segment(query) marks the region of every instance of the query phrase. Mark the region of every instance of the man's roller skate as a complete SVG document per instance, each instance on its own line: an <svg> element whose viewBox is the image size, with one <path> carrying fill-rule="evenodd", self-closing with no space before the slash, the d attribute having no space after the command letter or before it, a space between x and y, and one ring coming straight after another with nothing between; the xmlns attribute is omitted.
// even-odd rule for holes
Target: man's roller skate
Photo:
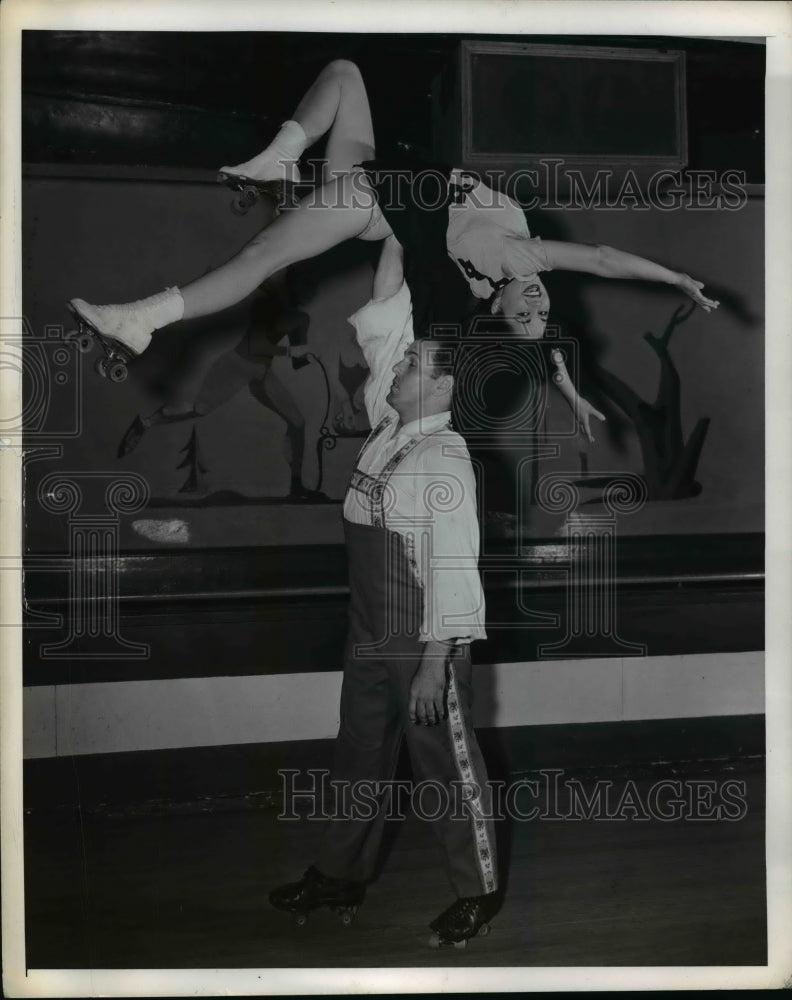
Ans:
<svg viewBox="0 0 792 1000"><path fill-rule="evenodd" d="M275 908L293 913L297 926L306 925L310 911L326 906L333 912L340 916L341 921L345 926L351 924L365 896L366 883L332 878L325 876L311 865L300 881L284 885L273 890L269 896L270 902Z"/></svg>
<svg viewBox="0 0 792 1000"><path fill-rule="evenodd" d="M430 946L438 948L448 945L458 949L466 948L468 939L477 936L485 936L490 932L489 921L500 909L500 898L498 893L491 893L480 896L459 898L429 925L433 933L430 939Z"/></svg>

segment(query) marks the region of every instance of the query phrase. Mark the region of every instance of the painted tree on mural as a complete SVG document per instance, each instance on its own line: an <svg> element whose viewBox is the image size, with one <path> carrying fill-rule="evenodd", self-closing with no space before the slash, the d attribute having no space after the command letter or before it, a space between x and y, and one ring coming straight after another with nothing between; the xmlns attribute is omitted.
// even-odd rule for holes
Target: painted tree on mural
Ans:
<svg viewBox="0 0 792 1000"><path fill-rule="evenodd" d="M188 477L180 488L178 493L194 493L199 491L199 477L206 474L208 470L202 462L197 433L197 429L194 425L186 445L181 450L186 456L176 468L189 468Z"/></svg>

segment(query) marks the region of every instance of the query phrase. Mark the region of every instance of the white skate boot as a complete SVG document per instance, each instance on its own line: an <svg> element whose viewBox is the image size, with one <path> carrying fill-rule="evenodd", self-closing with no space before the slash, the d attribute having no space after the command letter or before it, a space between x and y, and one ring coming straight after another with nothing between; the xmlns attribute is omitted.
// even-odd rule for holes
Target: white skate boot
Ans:
<svg viewBox="0 0 792 1000"><path fill-rule="evenodd" d="M121 381L126 378L126 366L128 362L146 350L151 341L153 331L182 318L184 310L183 300L178 288L171 288L148 298L124 304L97 306L78 298L72 299L68 306L78 322L78 330L68 337L76 341L81 351L91 350L94 341L98 341L107 357L97 362L97 372L114 381Z"/></svg>
<svg viewBox="0 0 792 1000"><path fill-rule="evenodd" d="M266 149L250 160L233 166L222 166L218 174L219 181L236 186L242 184L253 186L261 186L278 183L299 184L301 179L298 161L306 147L306 137L301 125L295 121L286 121Z"/></svg>

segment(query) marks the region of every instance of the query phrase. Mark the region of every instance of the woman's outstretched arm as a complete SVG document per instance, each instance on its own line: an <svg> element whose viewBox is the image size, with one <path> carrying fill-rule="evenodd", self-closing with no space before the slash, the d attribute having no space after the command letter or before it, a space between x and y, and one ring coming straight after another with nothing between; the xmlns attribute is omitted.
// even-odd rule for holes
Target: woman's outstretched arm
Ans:
<svg viewBox="0 0 792 1000"><path fill-rule="evenodd" d="M707 297L701 292L704 284L681 272L676 272L650 260L606 246L569 243L557 241L542 241L550 268L588 273L608 278L644 280L666 283L677 287L708 312L718 307L719 303Z"/></svg>
<svg viewBox="0 0 792 1000"><path fill-rule="evenodd" d="M553 383L563 396L572 410L578 429L582 432L589 443L593 443L594 439L591 427L591 418L595 417L603 422L607 418L585 399L578 394L566 367L563 354L557 348L551 352L551 358L557 370L552 379Z"/></svg>

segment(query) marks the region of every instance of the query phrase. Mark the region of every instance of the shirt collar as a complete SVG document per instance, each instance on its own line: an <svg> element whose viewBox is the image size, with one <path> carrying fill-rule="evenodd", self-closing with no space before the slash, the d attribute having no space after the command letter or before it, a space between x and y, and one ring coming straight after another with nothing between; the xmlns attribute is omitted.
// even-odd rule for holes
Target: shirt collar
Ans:
<svg viewBox="0 0 792 1000"><path fill-rule="evenodd" d="M428 435L434 433L450 423L451 417L451 411L447 410L428 416L422 416L415 420L403 425L398 432L398 437L419 437Z"/></svg>

